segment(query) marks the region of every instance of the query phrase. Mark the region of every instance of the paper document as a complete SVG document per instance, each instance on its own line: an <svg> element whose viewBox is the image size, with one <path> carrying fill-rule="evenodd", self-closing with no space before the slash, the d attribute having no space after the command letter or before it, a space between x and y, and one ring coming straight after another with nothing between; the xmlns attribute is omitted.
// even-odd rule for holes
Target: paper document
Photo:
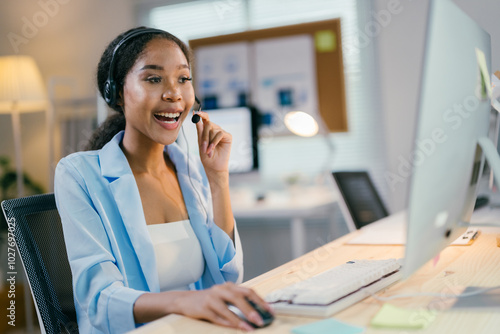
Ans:
<svg viewBox="0 0 500 334"><path fill-rule="evenodd" d="M376 244L399 245L405 244L406 240L406 210L398 213L388 216L361 228L362 233L356 237L347 242L347 244Z"/></svg>
<svg viewBox="0 0 500 334"><path fill-rule="evenodd" d="M404 245L406 242L406 211L401 211L401 212L388 216L361 228L362 233L354 238L348 241L347 244L383 245ZM469 228L465 233L454 241L451 245L467 245L473 242L479 233L478 228Z"/></svg>

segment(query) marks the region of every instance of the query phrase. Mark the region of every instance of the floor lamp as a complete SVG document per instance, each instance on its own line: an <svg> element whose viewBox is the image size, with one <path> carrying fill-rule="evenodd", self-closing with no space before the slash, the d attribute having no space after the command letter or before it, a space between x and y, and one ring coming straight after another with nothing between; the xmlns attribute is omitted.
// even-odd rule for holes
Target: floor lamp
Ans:
<svg viewBox="0 0 500 334"><path fill-rule="evenodd" d="M0 114L11 114L13 133L14 137L15 160L17 179L17 197L24 197L23 167L22 160L21 131L20 114L34 112L45 111L47 104L47 97L41 74L33 58L26 56L5 56L0 58Z"/></svg>
<svg viewBox="0 0 500 334"><path fill-rule="evenodd" d="M45 111L47 104L47 97L41 74L33 58L26 56L4 56L0 58L0 114L10 114L11 116L14 140L17 192L17 197L24 197L24 186L22 156L20 114L41 111ZM31 291L26 283L24 291L25 296L27 328L28 332L33 333L33 316L30 305L31 297L30 299Z"/></svg>

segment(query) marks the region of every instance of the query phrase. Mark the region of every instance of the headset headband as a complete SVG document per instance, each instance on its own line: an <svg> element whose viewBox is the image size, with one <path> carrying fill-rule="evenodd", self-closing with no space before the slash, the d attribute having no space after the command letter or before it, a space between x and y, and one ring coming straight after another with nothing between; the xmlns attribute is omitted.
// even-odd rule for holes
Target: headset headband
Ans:
<svg viewBox="0 0 500 334"><path fill-rule="evenodd" d="M125 35L118 43L115 47L113 51L111 59L109 68L108 77L105 83L104 90L104 99L110 106L114 107L116 103L117 91L117 86L114 80L115 55L121 46L131 39L137 36L150 33L157 34L163 34L167 32L159 29L147 28L133 31Z"/></svg>

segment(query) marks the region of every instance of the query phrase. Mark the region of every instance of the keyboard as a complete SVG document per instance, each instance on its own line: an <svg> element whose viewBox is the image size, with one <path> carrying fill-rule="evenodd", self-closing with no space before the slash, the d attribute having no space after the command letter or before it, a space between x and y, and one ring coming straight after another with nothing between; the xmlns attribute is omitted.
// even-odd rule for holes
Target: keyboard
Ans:
<svg viewBox="0 0 500 334"><path fill-rule="evenodd" d="M328 317L379 291L400 279L401 260L395 259L387 259L385 260L357 260L349 261L305 280L272 292L266 296L265 300L273 306L276 314L317 317Z"/></svg>

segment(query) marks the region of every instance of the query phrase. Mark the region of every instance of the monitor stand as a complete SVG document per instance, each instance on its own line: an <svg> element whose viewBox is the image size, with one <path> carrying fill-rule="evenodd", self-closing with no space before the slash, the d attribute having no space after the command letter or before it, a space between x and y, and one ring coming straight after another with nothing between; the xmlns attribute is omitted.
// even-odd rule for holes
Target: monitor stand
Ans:
<svg viewBox="0 0 500 334"><path fill-rule="evenodd" d="M482 137L478 139L478 144L480 149L485 154L485 158L489 165L492 173L494 177L493 177L498 189L500 189L500 157L498 153L497 149L489 137ZM493 222L489 223L477 223L463 222L460 226L471 227L500 227L500 222L496 223Z"/></svg>
<svg viewBox="0 0 500 334"><path fill-rule="evenodd" d="M492 137L493 142L496 146L497 152L500 152L498 147L500 131L500 103L497 98L500 98L500 85L497 89L493 89L491 100L491 112L495 121L492 121L494 127L492 133ZM492 169L490 171L488 187L491 191L493 189L494 177L494 173ZM500 175L496 175L500 177L500 176Z"/></svg>

